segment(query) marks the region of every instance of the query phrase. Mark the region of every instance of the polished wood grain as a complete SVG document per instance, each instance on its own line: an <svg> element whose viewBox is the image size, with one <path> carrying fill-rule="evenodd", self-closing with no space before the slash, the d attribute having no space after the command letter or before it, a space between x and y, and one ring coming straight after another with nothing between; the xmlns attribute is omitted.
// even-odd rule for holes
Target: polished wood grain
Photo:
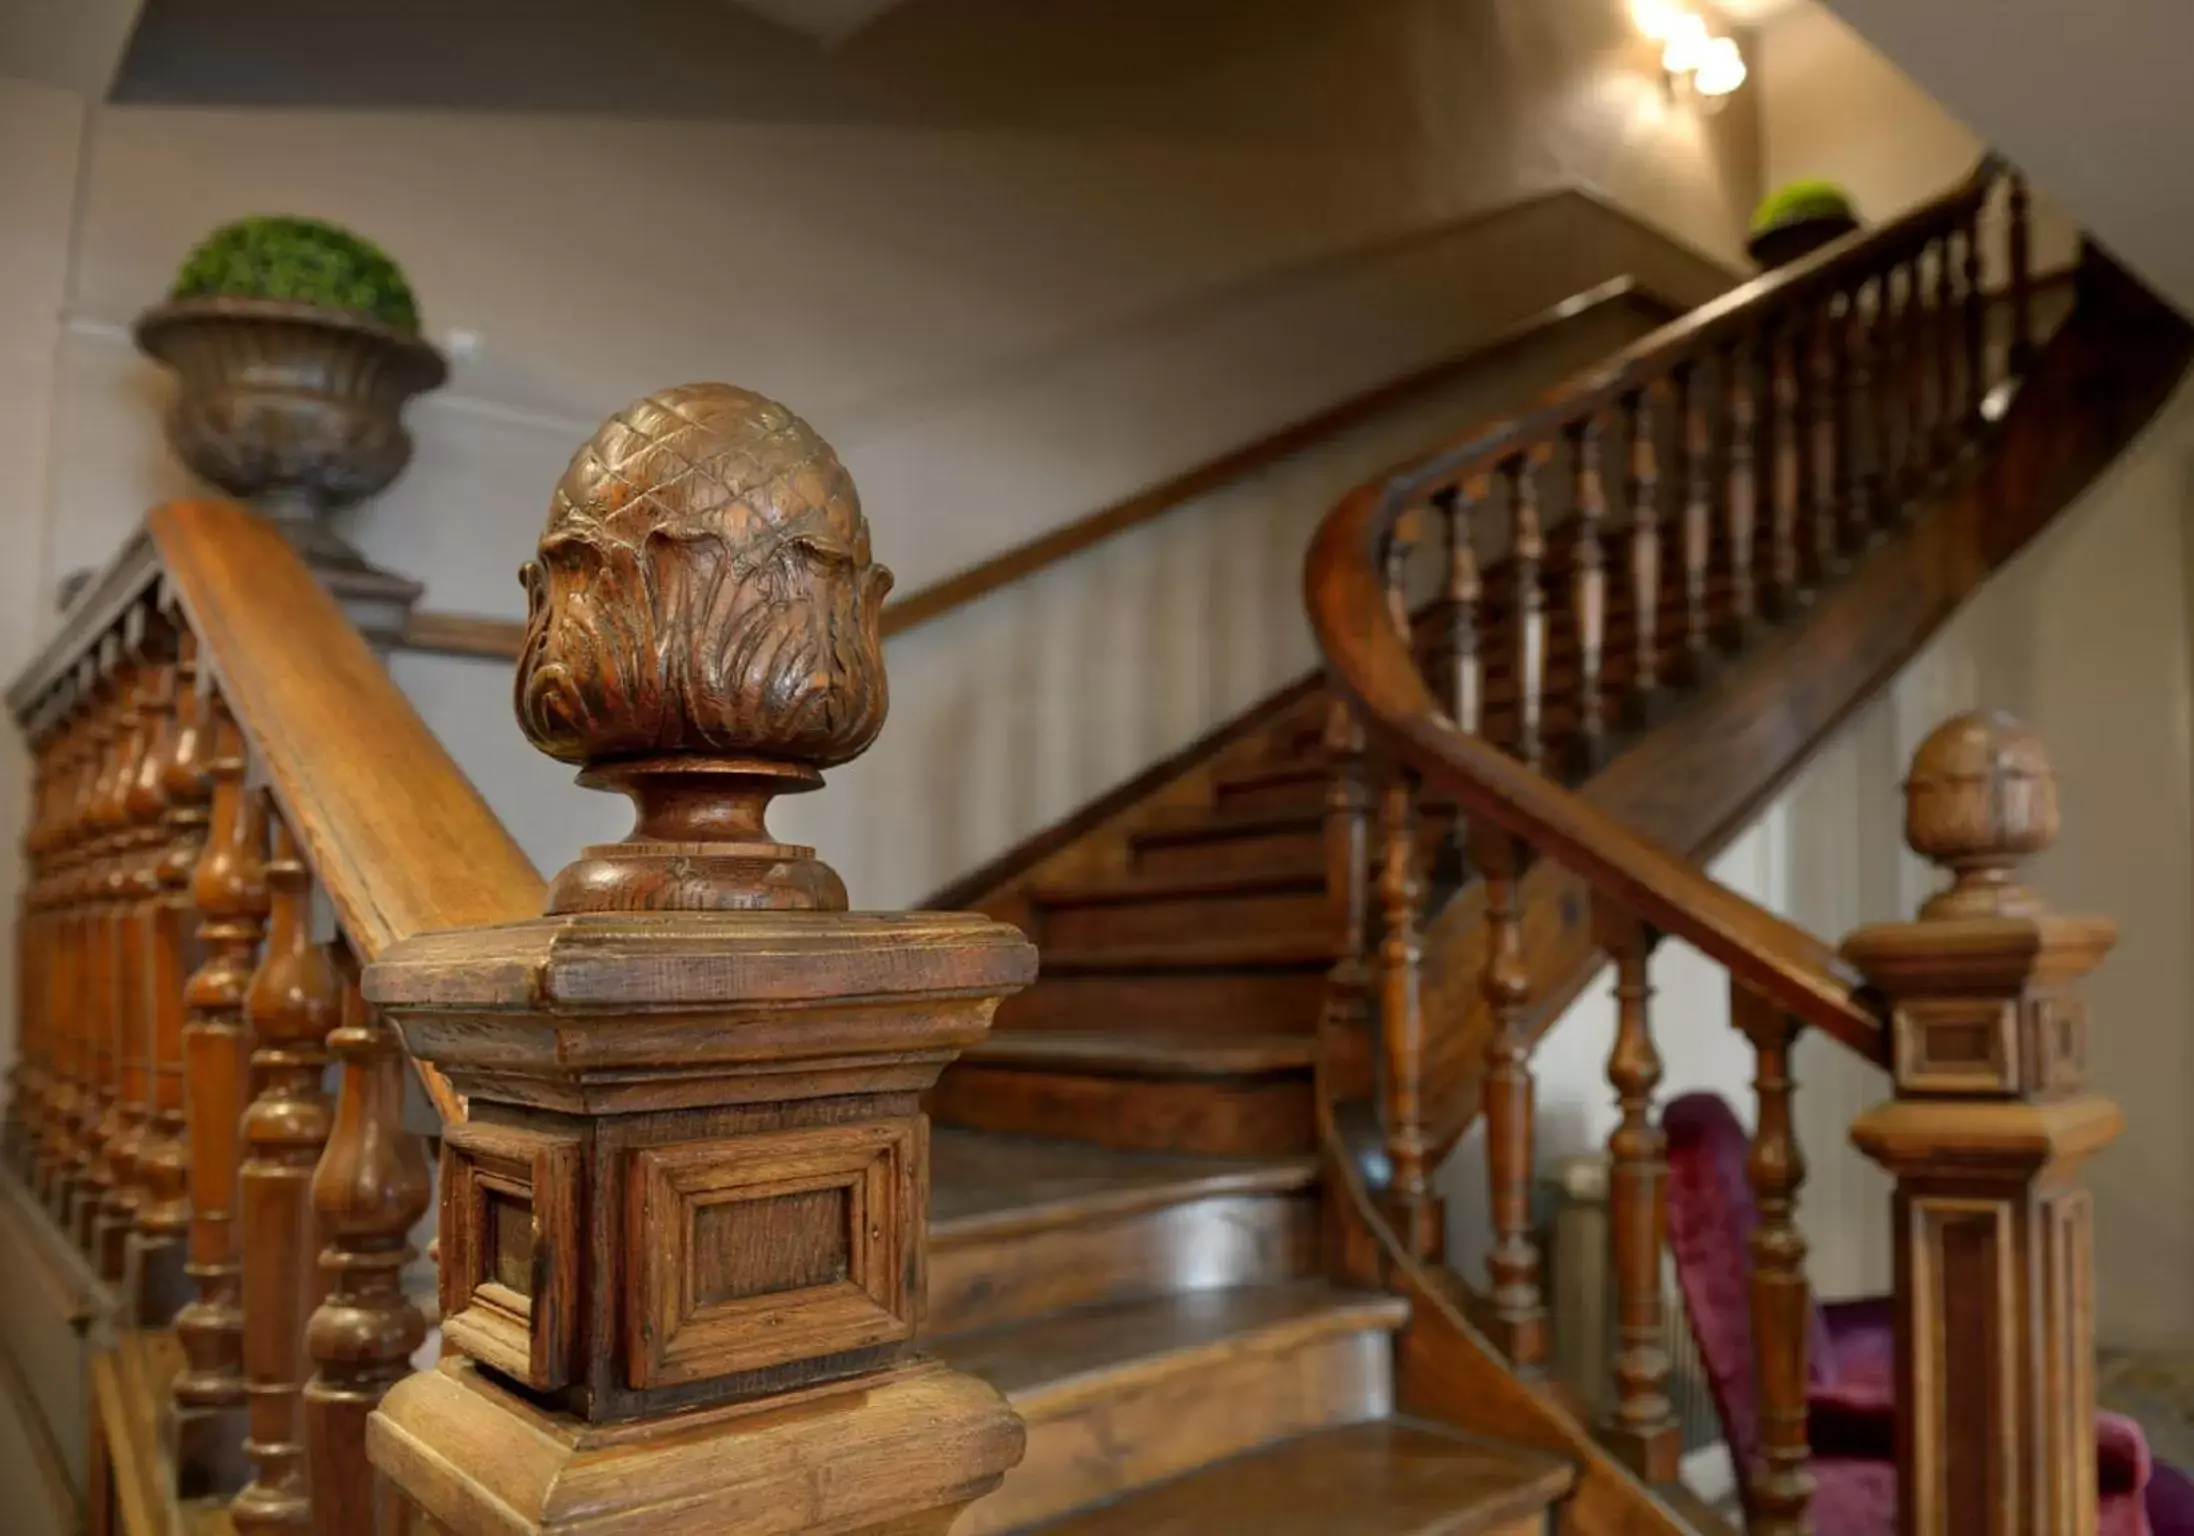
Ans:
<svg viewBox="0 0 2194 1536"><path fill-rule="evenodd" d="M318 1260L329 1281L326 1295L310 1318L306 1337L315 1368L302 1397L315 1536L373 1536L380 1530L382 1490L366 1456L366 1420L388 1389L410 1372L409 1360L425 1338L425 1318L403 1289L404 1268L416 1254L408 1237L430 1202L431 1180L425 1146L401 1119L406 1070L400 1043L384 1021L364 1004L348 955L337 957L343 983L341 1022L326 1039L342 1068L328 1145L312 1177L312 1201L318 1225L328 1244Z"/></svg>
<svg viewBox="0 0 2194 1536"><path fill-rule="evenodd" d="M1417 870L1416 786L1405 773L1395 773L1383 792L1381 826L1383 850L1379 889L1383 933L1379 949L1382 1103L1386 1150L1390 1168L1389 1195L1413 1253L1431 1258L1445 1247L1445 1205L1433 1189L1423 1085L1425 1017L1421 999L1420 882Z"/></svg>
<svg viewBox="0 0 2194 1536"><path fill-rule="evenodd" d="M110 1150L120 1131L121 1056L130 976L126 943L127 874L123 849L129 839L128 794L144 757L143 702L145 690L143 659L137 647L126 642L113 676L116 705L112 738L88 814L90 829L83 889L86 903L85 971L79 996L84 1010L84 1092L80 1102L73 1184L65 1219L106 1280L119 1280L118 1254L101 1254L94 1244L94 1219L116 1180Z"/></svg>
<svg viewBox="0 0 2194 1536"><path fill-rule="evenodd" d="M1496 1022L1488 1041L1484 1094L1489 1215L1493 1242L1487 1260L1495 1340L1521 1373L1542 1369L1548 1356L1547 1315L1539 1284L1540 1260L1530 1213L1535 1151L1535 1086L1529 1061L1530 972L1524 946L1520 884L1530 849L1519 839L1490 824L1473 836L1473 860L1485 879L1486 944L1482 990Z"/></svg>
<svg viewBox="0 0 2194 1536"><path fill-rule="evenodd" d="M213 1491L235 1473L234 1456L243 1431L233 1414L246 1400L237 1198L241 1148L238 1127L249 1086L245 1008L270 905L265 873L266 828L263 801L246 789L243 734L222 695L213 695L207 718L206 773L212 787L208 831L190 885L205 959L185 986L188 1018L183 1030L186 1112L190 1145L190 1227L187 1268L198 1295L178 1312L174 1324L188 1363L173 1385L179 1429L178 1474L185 1493Z"/></svg>
<svg viewBox="0 0 2194 1536"><path fill-rule="evenodd" d="M313 875L303 862L298 838L267 795L259 813L273 828L272 850L263 867L270 909L264 951L245 996L245 1017L252 1044L249 1073L257 1089L239 1125L245 1152L239 1175L239 1221L242 1258L243 1360L250 1410L249 1450L257 1475L231 1502L231 1519L245 1536L310 1530L312 1515L300 1399L306 1376L305 1324L322 1291L311 1183L332 1122L323 1082L328 1059L325 1041L339 1018L342 990L332 959L312 933Z"/></svg>

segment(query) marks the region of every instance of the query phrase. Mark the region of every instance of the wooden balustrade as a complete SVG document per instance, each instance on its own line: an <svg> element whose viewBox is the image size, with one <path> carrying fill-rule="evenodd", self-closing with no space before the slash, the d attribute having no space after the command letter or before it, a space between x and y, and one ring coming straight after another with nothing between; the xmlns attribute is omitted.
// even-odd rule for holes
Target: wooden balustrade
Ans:
<svg viewBox="0 0 2194 1536"><path fill-rule="evenodd" d="M1741 1469L1748 1530L1806 1531L1816 1477L1807 1442L1814 1306L1796 1210L1807 1169L1795 1128L1795 1044L1810 1028L1894 1072L1897 1097L1855 1127L1857 1142L1896 1174L1902 1530L2034 1535L2095 1530L2089 1205L2070 1172L2116 1133L2116 1109L2083 1087L2085 1015L2066 990L2109 946L2108 923L2050 915L2012 870L2055 833L2054 788L2038 745L2012 722L1978 716L1951 722L1920 750L1908 784L1911 845L1954 873L1916 922L1863 929L1844 948L1873 990L1824 946L1651 845L1559 782L1590 777L1617 732L1651 719L1661 668L1663 502L1656 453L1665 442L1681 518L1683 675L1702 676L1708 651L1816 603L1974 457L1991 425L1981 402L2033 361L2023 185L1989 161L1973 180L1897 225L1843 243L1642 342L1529 414L1350 495L1325 521L1308 559L1311 617L1347 710L1350 759L1385 763L1380 1079L1370 1087L1388 1126L1385 1188L1372 1191L1399 1263L1429 1257L1408 1216L1426 1202L1443 1145L1412 1136L1444 1018L1427 1013L1410 858L1415 794L1451 799L1467 818L1485 917L1480 993L1490 1253L1479 1321L1521 1375L1550 1359L1532 1223L1534 999L1522 891L1530 864L1549 859L1584 881L1597 943L1614 962L1617 1029L1607 1069L1618 1118L1607 1147L1616 1350L1600 1440L1644 1482L1666 1485L1678 1472L1661 1281L1669 1180L1648 965L1663 933L1683 940L1729 971L1730 1022L1754 1051L1757 1113L1745 1173L1756 1218L1747 1260L1758 1457ZM1413 588L1396 525L1428 503L1448 519L1445 663L1426 666L1401 593ZM1992 350L1982 276L1983 203L2008 197L2011 345ZM1550 702L1540 585L1547 545L1568 551L1567 695ZM1609 624L1602 449L1624 469L1628 588ZM1503 486L1512 524L1506 552L1467 548L1480 486ZM1568 522L1544 525L1535 480L1548 459L1570 470ZM1337 877L1361 891L1372 876L1356 798L1358 834L1331 841ZM1506 644L1478 646L1476 591L1509 591ZM1514 717L1479 719L1480 690Z"/></svg>

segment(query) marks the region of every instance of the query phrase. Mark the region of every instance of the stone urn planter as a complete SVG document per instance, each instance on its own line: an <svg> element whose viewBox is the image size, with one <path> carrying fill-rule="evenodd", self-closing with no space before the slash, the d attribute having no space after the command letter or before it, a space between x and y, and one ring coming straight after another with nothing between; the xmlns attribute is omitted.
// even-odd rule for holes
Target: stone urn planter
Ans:
<svg viewBox="0 0 2194 1536"><path fill-rule="evenodd" d="M1860 224L1848 195L1835 185L1825 181L1799 181L1779 189L1760 205L1751 222L1747 250L1765 271L1793 263L1858 229Z"/></svg>
<svg viewBox="0 0 2194 1536"><path fill-rule="evenodd" d="M141 315L134 329L139 348L174 371L177 389L165 426L170 445L196 475L274 521L366 627L395 622L419 590L416 583L372 567L329 526L330 515L388 487L411 459L412 442L401 418L407 401L447 379L446 361L418 332L417 307L399 269L373 244L321 220L255 217L221 227L197 247L185 263L169 299Z"/></svg>

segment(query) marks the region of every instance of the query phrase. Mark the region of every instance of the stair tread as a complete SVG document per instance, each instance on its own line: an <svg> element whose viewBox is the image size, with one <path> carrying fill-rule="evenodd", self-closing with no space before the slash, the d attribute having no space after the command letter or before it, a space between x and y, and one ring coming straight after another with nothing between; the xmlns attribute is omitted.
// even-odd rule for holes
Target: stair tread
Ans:
<svg viewBox="0 0 2194 1536"><path fill-rule="evenodd" d="M1038 885L1033 893L1037 901L1047 905L1125 904L1172 897L1322 888L1324 881L1323 862L1282 861L1252 870L1159 872L1126 871Z"/></svg>
<svg viewBox="0 0 2194 1536"><path fill-rule="evenodd" d="M939 1127L932 1130L931 1159L933 1182L929 1234L932 1247L1062 1226L1100 1215L1122 1214L1228 1194L1288 1194L1314 1186L1319 1172L1315 1156L1236 1158L1114 1151L1088 1144Z"/></svg>
<svg viewBox="0 0 2194 1536"><path fill-rule="evenodd" d="M1212 1035L1181 1031L1040 1029L1036 1030L1002 1030L963 1052L964 1059L1034 1065L1109 1067L1117 1071L1173 1075L1246 1075L1306 1069L1316 1064L1317 1041L1309 1035L1283 1033Z"/></svg>
<svg viewBox="0 0 2194 1536"><path fill-rule="evenodd" d="M1332 1334L1395 1330L1407 1317L1407 1302L1396 1296L1338 1289L1319 1279L1194 1292L1057 1313L995 1329L932 1340L926 1346L955 1367L985 1379L1024 1411L1055 1404L1101 1383L1109 1390L1120 1388L1123 1376L1141 1377L1203 1367L1213 1357L1248 1351L1273 1351Z"/></svg>
<svg viewBox="0 0 2194 1536"><path fill-rule="evenodd" d="M1531 1516L1565 1493L1574 1479L1570 1467L1536 1453L1473 1437L1439 1425L1398 1418L1317 1431L1219 1462L1165 1483L1039 1526L1030 1536L1220 1536L1235 1532L1269 1536L1464 1536Z"/></svg>
<svg viewBox="0 0 2194 1536"><path fill-rule="evenodd" d="M1218 969L1330 964L1337 950L1333 937L1320 934L1283 932L1270 934L1256 933L1161 944L1138 943L1069 949L1047 948L1042 957L1042 973L1061 974L1097 971L1150 971Z"/></svg>
<svg viewBox="0 0 2194 1536"><path fill-rule="evenodd" d="M1324 807L1311 805L1225 810L1199 805L1167 807L1154 811L1148 820L1130 835L1139 842L1176 840L1206 833L1248 836L1259 832L1314 829L1323 825Z"/></svg>

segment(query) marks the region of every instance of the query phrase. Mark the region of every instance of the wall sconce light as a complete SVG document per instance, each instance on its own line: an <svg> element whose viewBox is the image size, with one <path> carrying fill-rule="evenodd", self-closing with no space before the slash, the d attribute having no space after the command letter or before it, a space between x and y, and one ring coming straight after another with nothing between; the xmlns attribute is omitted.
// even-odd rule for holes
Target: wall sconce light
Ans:
<svg viewBox="0 0 2194 1536"><path fill-rule="evenodd" d="M1634 22L1647 38L1661 45L1661 64L1672 97L1694 97L1706 111L1716 110L1743 84L1748 71L1735 38L1713 34L1705 17L1676 0L1632 0L1631 9Z"/></svg>

